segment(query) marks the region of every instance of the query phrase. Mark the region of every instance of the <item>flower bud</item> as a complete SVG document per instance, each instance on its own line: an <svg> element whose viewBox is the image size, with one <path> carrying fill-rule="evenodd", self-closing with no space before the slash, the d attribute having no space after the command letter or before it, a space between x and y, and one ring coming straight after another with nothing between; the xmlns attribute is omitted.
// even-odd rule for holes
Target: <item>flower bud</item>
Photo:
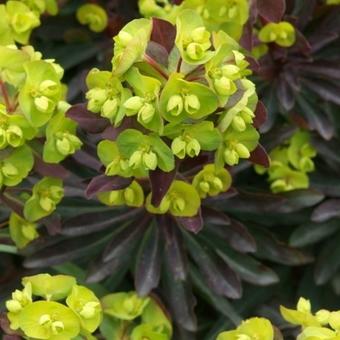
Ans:
<svg viewBox="0 0 340 340"><path fill-rule="evenodd" d="M238 75L240 70L238 66L231 64L227 64L222 67L222 72L225 77L230 78L237 78Z"/></svg>
<svg viewBox="0 0 340 340"><path fill-rule="evenodd" d="M193 157L198 156L199 152L200 154L201 147L199 143L196 139L192 139L187 143L186 148L186 153L190 156L188 157Z"/></svg>
<svg viewBox="0 0 340 340"><path fill-rule="evenodd" d="M88 110L92 111L92 112L96 113L100 112L102 106L107 99L107 92L105 89L97 88L93 88L86 93L86 99L88 100L88 104L87 106Z"/></svg>
<svg viewBox="0 0 340 340"><path fill-rule="evenodd" d="M209 192L210 188L210 186L208 182L204 181L203 181L199 183L199 187L202 192L207 193Z"/></svg>
<svg viewBox="0 0 340 340"><path fill-rule="evenodd" d="M42 112L47 113L49 113L54 110L55 105L54 104L50 99L45 96L39 96L34 99L34 103L37 109Z"/></svg>
<svg viewBox="0 0 340 340"><path fill-rule="evenodd" d="M183 212L185 208L186 204L184 199L180 197L178 197L173 200L172 205L175 211L177 211L179 213Z"/></svg>
<svg viewBox="0 0 340 340"><path fill-rule="evenodd" d="M189 114L193 114L197 112L200 108L201 105L199 99L196 95L190 94L192 95L187 95L185 96L184 105L185 109Z"/></svg>
<svg viewBox="0 0 340 340"><path fill-rule="evenodd" d="M15 300L9 300L7 301L6 302L6 307L9 312L13 313L17 313L21 311L22 307L22 306L19 301Z"/></svg>
<svg viewBox="0 0 340 340"><path fill-rule="evenodd" d="M155 112L155 108L152 104L148 103L145 103L139 111L138 114L138 120L139 122L147 124L148 123L153 119Z"/></svg>
<svg viewBox="0 0 340 340"><path fill-rule="evenodd" d="M235 150L227 149L224 152L224 159L225 163L231 166L236 165L239 161L239 157L238 153Z"/></svg>
<svg viewBox="0 0 340 340"><path fill-rule="evenodd" d="M46 96L50 97L55 95L58 91L58 84L55 82L51 80L45 80L40 84L39 89L39 91L45 96Z"/></svg>
<svg viewBox="0 0 340 340"><path fill-rule="evenodd" d="M123 193L124 197L125 200L128 205L133 203L135 199L135 195L134 190L130 188L126 188Z"/></svg>
<svg viewBox="0 0 340 340"><path fill-rule="evenodd" d="M238 143L235 145L235 149L238 154L240 158L244 158L246 159L250 157L250 153L249 151L244 144L240 143Z"/></svg>
<svg viewBox="0 0 340 340"><path fill-rule="evenodd" d="M90 301L85 304L82 309L79 313L84 319L89 319L93 318L96 314L96 309L99 305L99 303L94 301L92 302Z"/></svg>
<svg viewBox="0 0 340 340"><path fill-rule="evenodd" d="M64 330L64 323L61 321L54 321L53 323L52 321L51 327L52 333L55 335L57 335Z"/></svg>
<svg viewBox="0 0 340 340"><path fill-rule="evenodd" d="M112 121L115 118L118 111L118 99L116 98L112 98L114 99L109 99L105 101L101 109L101 116L106 118Z"/></svg>
<svg viewBox="0 0 340 340"><path fill-rule="evenodd" d="M18 169L13 165L10 163L5 163L2 167L2 172L5 177L9 177L18 175L19 173Z"/></svg>
<svg viewBox="0 0 340 340"><path fill-rule="evenodd" d="M157 156L154 152L150 151L151 152L145 153L143 155L143 163L146 168L151 170L155 170L157 166Z"/></svg>
<svg viewBox="0 0 340 340"><path fill-rule="evenodd" d="M183 139L182 137L177 137L172 141L171 148L175 156L176 155L178 158L183 159L184 159L186 154L186 143Z"/></svg>
<svg viewBox="0 0 340 340"><path fill-rule="evenodd" d="M142 158L143 154L142 151L136 151L130 156L129 161L129 166L135 169L139 168L142 163Z"/></svg>
<svg viewBox="0 0 340 340"><path fill-rule="evenodd" d="M191 34L191 38L192 38L194 42L198 43L202 43L208 39L210 35L205 28L206 27L199 27L195 29L194 29Z"/></svg>
<svg viewBox="0 0 340 340"><path fill-rule="evenodd" d="M310 301L302 297L298 300L297 307L297 311L303 312L306 313L311 313L311 305Z"/></svg>
<svg viewBox="0 0 340 340"><path fill-rule="evenodd" d="M254 119L255 115L248 107L246 107L239 113L241 117L242 117L245 122L245 123L250 124L253 122L253 117Z"/></svg>
<svg viewBox="0 0 340 340"><path fill-rule="evenodd" d="M51 198L47 197L42 197L39 200L39 204L40 206L44 211L48 212L52 211L55 206L55 204L52 200Z"/></svg>
<svg viewBox="0 0 340 340"><path fill-rule="evenodd" d="M22 232L26 239L30 240L30 241L34 240L37 236L37 232L34 224L27 224L29 223L22 225Z"/></svg>
<svg viewBox="0 0 340 340"><path fill-rule="evenodd" d="M65 155L65 156L71 153L71 149L72 147L70 141L64 136L62 136L62 138L56 140L56 148L60 154Z"/></svg>
<svg viewBox="0 0 340 340"><path fill-rule="evenodd" d="M167 105L167 112L168 112L173 116L177 116L181 114L183 110L184 105L182 97L179 95L174 95L170 97L170 98Z"/></svg>
<svg viewBox="0 0 340 340"><path fill-rule="evenodd" d="M201 44L195 43L190 43L187 47L186 51L189 57L194 60L199 60L203 58L205 50L203 48Z"/></svg>
<svg viewBox="0 0 340 340"><path fill-rule="evenodd" d="M236 88L232 81L226 77L222 77L218 79L215 79L214 82L214 86L217 93L222 96L228 96L232 94L235 90Z"/></svg>
<svg viewBox="0 0 340 340"><path fill-rule="evenodd" d="M223 190L223 184L220 178L216 177L214 177L213 182L212 180L213 185L216 189L220 191Z"/></svg>
<svg viewBox="0 0 340 340"><path fill-rule="evenodd" d="M233 119L232 121L232 125L234 129L241 132L245 130L246 128L246 124L242 117L240 115L236 115Z"/></svg>
<svg viewBox="0 0 340 340"><path fill-rule="evenodd" d="M23 133L20 127L15 125L10 125L12 126L9 126L6 132L7 143L13 147L17 147L23 144Z"/></svg>
<svg viewBox="0 0 340 340"><path fill-rule="evenodd" d="M125 101L124 106L127 109L133 111L130 113L135 114L141 109L144 104L144 99L138 96L134 96ZM129 115L128 112L127 115Z"/></svg>
<svg viewBox="0 0 340 340"><path fill-rule="evenodd" d="M310 172L314 170L315 169L314 162L308 157L302 157L299 162L300 169L305 172Z"/></svg>

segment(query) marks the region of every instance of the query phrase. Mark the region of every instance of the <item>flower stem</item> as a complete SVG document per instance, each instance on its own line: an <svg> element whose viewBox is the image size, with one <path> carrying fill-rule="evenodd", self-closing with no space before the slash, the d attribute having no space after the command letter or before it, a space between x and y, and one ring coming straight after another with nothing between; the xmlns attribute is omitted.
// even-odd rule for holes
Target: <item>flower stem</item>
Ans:
<svg viewBox="0 0 340 340"><path fill-rule="evenodd" d="M10 102L7 90L5 85L3 81L1 79L0 81L0 87L1 93L4 99L5 104L8 112L12 112L13 110L11 105Z"/></svg>

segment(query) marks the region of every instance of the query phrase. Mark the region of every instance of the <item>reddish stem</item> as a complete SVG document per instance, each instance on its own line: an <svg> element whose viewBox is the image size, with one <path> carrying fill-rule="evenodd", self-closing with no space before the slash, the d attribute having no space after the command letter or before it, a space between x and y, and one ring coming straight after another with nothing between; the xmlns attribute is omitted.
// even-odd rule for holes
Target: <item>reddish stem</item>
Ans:
<svg viewBox="0 0 340 340"><path fill-rule="evenodd" d="M177 66L177 71L179 74L181 69L182 63L182 59L180 56Z"/></svg>
<svg viewBox="0 0 340 340"><path fill-rule="evenodd" d="M168 80L168 74L167 74L163 71L158 63L152 58L146 54L144 56L145 61L152 67L163 77L167 80Z"/></svg>
<svg viewBox="0 0 340 340"><path fill-rule="evenodd" d="M8 112L12 112L12 108L10 102L7 90L5 85L3 81L1 79L0 82L0 87L2 95L4 99L5 104Z"/></svg>

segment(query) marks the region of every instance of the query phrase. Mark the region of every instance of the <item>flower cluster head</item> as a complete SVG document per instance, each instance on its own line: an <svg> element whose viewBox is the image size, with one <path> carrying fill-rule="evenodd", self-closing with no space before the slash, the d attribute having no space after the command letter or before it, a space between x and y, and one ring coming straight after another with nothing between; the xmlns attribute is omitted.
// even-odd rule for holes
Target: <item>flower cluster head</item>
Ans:
<svg viewBox="0 0 340 340"><path fill-rule="evenodd" d="M27 44L32 30L40 25L40 17L43 13L47 13L51 15L57 14L58 10L57 0L11 0L3 4L0 5L0 15L1 19L0 30L0 45L8 45L16 43Z"/></svg>
<svg viewBox="0 0 340 340"><path fill-rule="evenodd" d="M157 1L155 0L139 0L139 5L140 13L146 17L158 17L169 21L175 24L177 16L187 9L195 10L200 15L204 22L205 27L210 31L215 31L222 30L234 37L236 39L241 37L243 26L247 21L249 16L249 4L247 0L184 0L179 3L181 4L173 4L172 1L166 0Z"/></svg>
<svg viewBox="0 0 340 340"><path fill-rule="evenodd" d="M312 307L310 301L304 298L300 298L295 309L291 309L281 306L280 309L283 318L291 324L301 326L301 332L296 339L301 340L319 340L324 339L335 340L339 338L340 334L340 311L329 311L325 309L318 310L315 314L312 311Z"/></svg>
<svg viewBox="0 0 340 340"><path fill-rule="evenodd" d="M107 27L108 23L108 17L106 11L100 6L96 4L85 4L80 6L77 10L76 15L78 21L83 25L88 25L90 29L91 30L95 32L101 32Z"/></svg>
<svg viewBox="0 0 340 340"><path fill-rule="evenodd" d="M274 193L294 190L297 189L305 189L309 187L309 180L308 173L314 171L315 166L312 158L316 157L316 151L310 143L310 136L308 132L304 131L297 131L285 144L275 148L270 152L271 164L268 169L256 165L255 170L261 174L268 173L268 179L271 184L271 189Z"/></svg>
<svg viewBox="0 0 340 340"><path fill-rule="evenodd" d="M55 171L51 171L51 176L46 172L39 172L39 166L46 166L50 169L81 148L82 143L76 135L76 123L70 119L65 117L65 113L70 106L64 99L65 93L65 87L62 83L63 69L53 60L43 59L41 54L28 45L19 48L14 45L0 45L0 181L0 186L7 198L16 200L20 204L20 209L15 209L10 218L10 233L13 240L20 249L38 236L37 227L37 221L53 213L63 196L63 181L53 176L60 175ZM11 187L18 187L26 185L26 189L22 194L19 189L11 193ZM39 177L31 181L27 181L30 176L39 173ZM31 187L34 182L33 188L27 193L27 185Z"/></svg>
<svg viewBox="0 0 340 340"><path fill-rule="evenodd" d="M24 287L22 290L16 290L12 294L12 298L5 303L8 311L7 316L10 322L10 328L15 331L21 331L26 339L72 339L80 335L88 337L98 328L102 320L102 309L100 301L91 290L83 286L77 284L76 280L71 276L61 275L39 274L34 276L25 277L21 280Z"/></svg>
<svg viewBox="0 0 340 340"><path fill-rule="evenodd" d="M274 340L274 330L272 325L268 319L255 317L246 320L241 323L237 328L237 329L220 333L216 339L217 340L259 340L257 339L266 340Z"/></svg>
<svg viewBox="0 0 340 340"><path fill-rule="evenodd" d="M168 340L172 339L172 325L168 317L164 311L164 307L160 305L159 301L152 297L140 297L133 291L131 292L123 292L106 295L101 300L103 308L104 317L103 322L100 328L102 335L107 339L118 339L123 335L129 339L134 340L141 340L145 339L156 340Z"/></svg>
<svg viewBox="0 0 340 340"><path fill-rule="evenodd" d="M262 27L258 34L259 40L265 43L275 43L282 47L289 47L295 44L296 38L296 34L294 26L291 23L284 21L277 23L271 22Z"/></svg>
<svg viewBox="0 0 340 340"><path fill-rule="evenodd" d="M100 140L96 151L105 169L105 176L117 176L131 179L127 186L118 190L99 193L98 197L104 204L115 205L142 206L146 201L146 207L149 212L157 214L169 213L175 216L195 216L200 208L200 200L210 196L215 196L230 189L231 177L226 167L237 165L241 159L248 159L258 144L259 134L254 125L255 113L258 101L254 84L246 77L251 73L247 59L240 51L239 45L224 31L209 31L202 17L194 10L184 9L177 15L176 26L159 19L137 19L127 24L114 39L115 43L111 71L91 70L87 77L88 91L86 95L88 110L109 121L112 138ZM174 177L157 204L145 186L145 179L157 171ZM175 176L198 157L206 157L209 163L187 180L182 176ZM162 25L172 32L167 38L158 40L155 32L162 29Z"/></svg>

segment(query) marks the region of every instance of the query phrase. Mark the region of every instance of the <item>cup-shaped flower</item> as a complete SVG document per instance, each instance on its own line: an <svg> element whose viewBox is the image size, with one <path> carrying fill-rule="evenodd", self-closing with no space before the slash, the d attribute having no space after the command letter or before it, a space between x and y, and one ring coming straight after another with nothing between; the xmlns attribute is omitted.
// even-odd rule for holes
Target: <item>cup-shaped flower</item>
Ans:
<svg viewBox="0 0 340 340"><path fill-rule="evenodd" d="M142 324L137 326L132 330L131 336L131 340L142 340L146 339L153 340L170 340L170 336L165 333L164 332L164 328L162 325Z"/></svg>
<svg viewBox="0 0 340 340"><path fill-rule="evenodd" d="M243 321L240 326L238 326L236 330L229 331L219 334L216 340L238 340L242 339L253 340L259 339L264 340L274 340L274 330L272 325L269 320L263 318L259 318L255 317L250 319Z"/></svg>
<svg viewBox="0 0 340 340"><path fill-rule="evenodd" d="M208 196L215 196L223 192L226 192L230 187L232 179L229 173L226 169L217 167L213 164L209 164L204 166L200 172L196 174L193 180L193 186L195 187L201 198L205 198Z"/></svg>
<svg viewBox="0 0 340 340"><path fill-rule="evenodd" d="M163 199L158 207L154 207L151 202L151 194L149 194L146 200L146 208L150 213L157 214L162 214L169 213L174 216L183 217L192 217L197 215L201 202L200 197L198 193L194 187L190 184L183 181L175 180L171 185L167 193Z"/></svg>
<svg viewBox="0 0 340 340"><path fill-rule="evenodd" d="M57 205L63 197L64 193L63 187L63 183L61 179L50 177L45 177L35 184L32 191L32 196L25 202L24 209L24 215L27 220L34 222L38 220L51 214L55 210Z"/></svg>
<svg viewBox="0 0 340 340"><path fill-rule="evenodd" d="M132 320L140 316L143 312L143 311L150 301L150 297L142 298L137 295L136 292L130 292L126 293L116 293L107 295L102 298L101 301L103 308L103 312L106 314L122 320Z"/></svg>
<svg viewBox="0 0 340 340"><path fill-rule="evenodd" d="M215 93L208 87L202 84L194 82L189 82L181 78L181 75L177 74L173 74L166 84L161 94L160 101L160 108L162 116L169 122L181 122L190 119L198 120L208 116L216 110L218 106L218 99Z"/></svg>
<svg viewBox="0 0 340 340"><path fill-rule="evenodd" d="M183 11L178 15L176 23L177 33L175 43L180 52L181 56L186 63L194 65L198 65L203 64L213 57L213 52L210 50L211 46L211 34L205 27L202 18L193 10L188 9Z"/></svg>
<svg viewBox="0 0 340 340"><path fill-rule="evenodd" d="M115 43L114 48L114 55L112 60L113 72L114 76L119 76L125 73L134 63L142 60L145 51L150 37L152 28L152 24L151 20L147 19L135 19L127 24L119 33L114 39Z"/></svg>
<svg viewBox="0 0 340 340"><path fill-rule="evenodd" d="M223 164L225 163L231 166L238 164L240 158L246 159L250 157L250 152L254 150L257 146L260 137L258 132L252 125L248 125L246 129L241 132L236 130L232 127L229 127L227 131L223 135L223 145L219 147L218 152L216 156L217 164Z"/></svg>
<svg viewBox="0 0 340 340"><path fill-rule="evenodd" d="M295 44L296 38L296 34L294 26L290 22L281 21L283 22L275 23L272 22L265 25L259 32L259 38L261 42L269 43L273 42L282 47L289 47Z"/></svg>
<svg viewBox="0 0 340 340"><path fill-rule="evenodd" d="M65 117L64 110L62 110L52 118L49 122L46 129L46 141L44 145L43 154L43 158L45 162L52 163L58 163L67 157L67 156L72 154L79 150L82 145L82 143L76 135L76 130L77 126L75 122L70 119Z"/></svg>
<svg viewBox="0 0 340 340"><path fill-rule="evenodd" d="M7 315L9 320L10 320L10 325L11 329L16 330L19 328L19 315L23 308L27 306L28 304L32 303L32 288L30 283L29 283L24 286L23 290L18 290L18 289L13 292L11 296L11 299L6 301L6 307L8 311Z"/></svg>
<svg viewBox="0 0 340 340"><path fill-rule="evenodd" d="M123 105L127 116L132 116L137 115L137 121L143 126L148 129L161 134L163 127L163 122L158 111L158 97L161 85L160 81L152 77L142 75L136 67L132 67L127 73L125 77L127 81L133 90L133 96L126 101Z"/></svg>
<svg viewBox="0 0 340 340"><path fill-rule="evenodd" d="M51 301L38 301L27 305L21 312L19 315L19 327L27 337L37 339L71 339L77 336L80 331L80 323L78 317L71 309L60 303Z"/></svg>
<svg viewBox="0 0 340 340"><path fill-rule="evenodd" d="M20 147L9 151L9 155L7 157L0 161L0 186L15 186L19 184L23 179L27 177L33 166L34 160L31 149L26 145Z"/></svg>
<svg viewBox="0 0 340 340"><path fill-rule="evenodd" d="M76 15L78 21L83 25L88 25L88 26L92 31L97 32L102 32L107 27L108 23L108 17L106 11L100 6L96 4L85 4L80 6L77 10Z"/></svg>
<svg viewBox="0 0 340 340"><path fill-rule="evenodd" d="M102 320L102 310L101 305L99 300L93 292L84 286L74 285L72 289L71 294L66 298L66 303L73 311L79 317L82 329L84 329L89 332L92 333L97 329L100 324Z"/></svg>
<svg viewBox="0 0 340 340"><path fill-rule="evenodd" d="M24 3L20 1L11 1L6 2L6 16L2 16L2 20L6 21L7 18L8 24L11 30L13 40L22 44L27 44L32 30L40 25L39 15L33 11ZM4 45L12 44L14 42L8 42Z"/></svg>
<svg viewBox="0 0 340 340"><path fill-rule="evenodd" d="M66 298L70 294L73 287L76 283L76 279L71 276L65 275L60 275L40 274L36 274L38 275L24 277L22 280L23 285L31 284L33 296L34 295L42 297L47 300L61 300Z"/></svg>
<svg viewBox="0 0 340 340"><path fill-rule="evenodd" d="M27 221L18 215L12 212L10 216L9 223L9 230L11 238L19 249L23 248L39 236L37 229L37 224Z"/></svg>
<svg viewBox="0 0 340 340"><path fill-rule="evenodd" d="M24 115L34 127L39 127L47 123L54 113L58 103L62 97L62 87L60 81L60 77L51 63L41 60L29 62L24 65L26 76L24 85L19 95L19 105Z"/></svg>
<svg viewBox="0 0 340 340"><path fill-rule="evenodd" d="M117 190L106 192L101 192L98 196L99 201L109 206L119 206L124 205L132 207L141 207L144 202L144 194L143 190L141 186L137 181L133 181L127 188L121 190Z"/></svg>

